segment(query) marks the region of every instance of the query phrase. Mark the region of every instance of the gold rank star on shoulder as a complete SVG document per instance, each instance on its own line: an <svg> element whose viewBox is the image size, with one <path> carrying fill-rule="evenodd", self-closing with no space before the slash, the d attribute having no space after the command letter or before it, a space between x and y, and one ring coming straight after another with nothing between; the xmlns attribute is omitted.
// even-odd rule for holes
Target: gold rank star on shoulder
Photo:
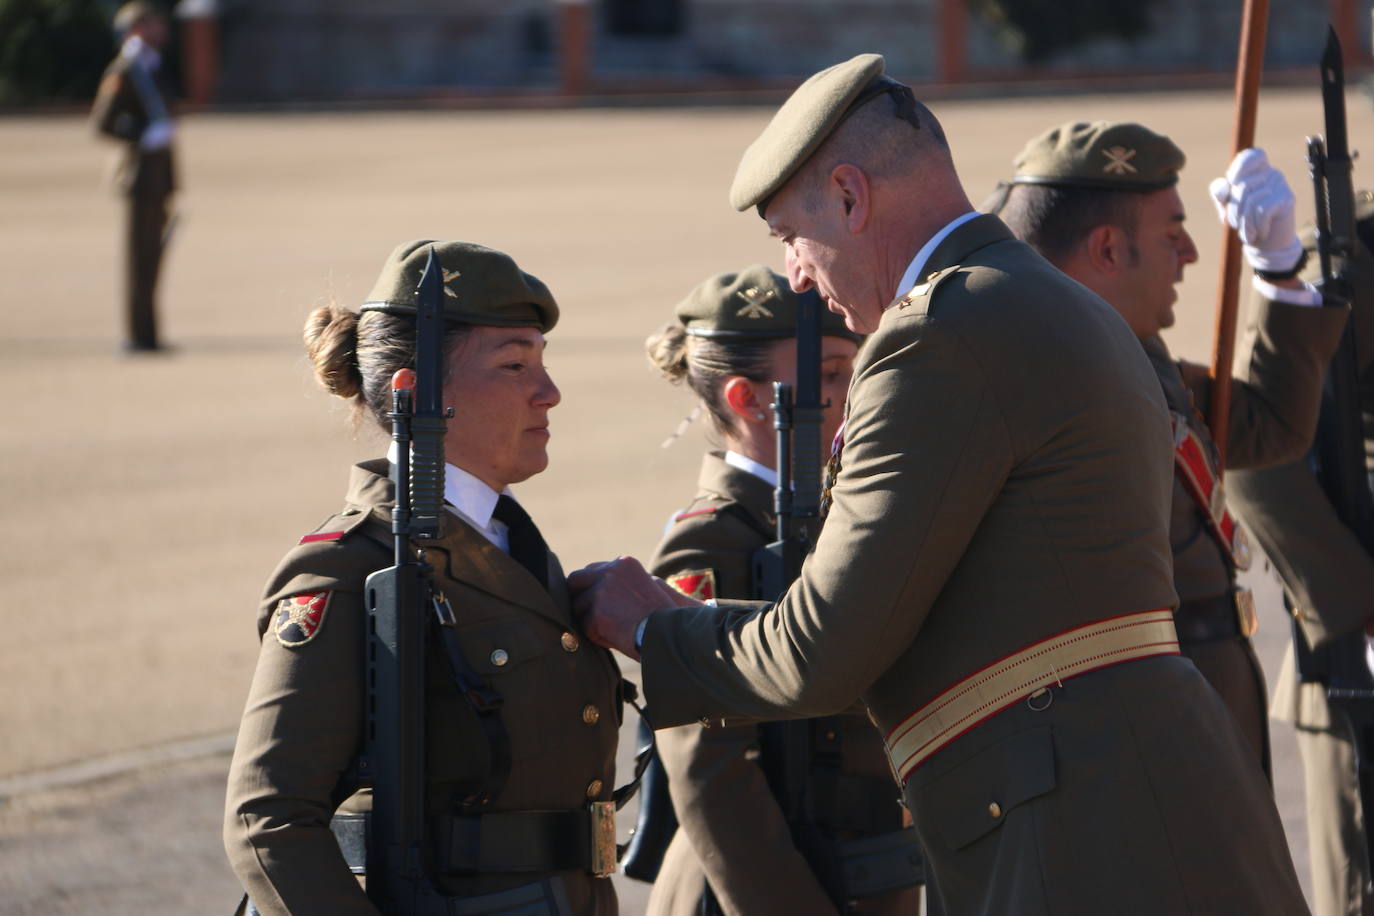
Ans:
<svg viewBox="0 0 1374 916"><path fill-rule="evenodd" d="M1138 172L1137 168L1130 164L1130 160L1136 156L1136 150L1118 146L1100 150L1104 156L1108 158L1109 162L1103 166L1103 171L1109 174L1124 175Z"/></svg>
<svg viewBox="0 0 1374 916"><path fill-rule="evenodd" d="M762 304L776 296L776 290L761 290L754 286L737 292L739 296L746 300L747 304L737 311L736 316L756 320L762 318L770 318L775 317L773 313Z"/></svg>

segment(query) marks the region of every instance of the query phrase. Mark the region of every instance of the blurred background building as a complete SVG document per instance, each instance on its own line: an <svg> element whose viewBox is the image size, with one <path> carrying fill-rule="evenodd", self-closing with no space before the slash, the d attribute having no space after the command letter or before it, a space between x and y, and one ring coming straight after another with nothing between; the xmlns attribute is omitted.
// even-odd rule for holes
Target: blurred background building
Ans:
<svg viewBox="0 0 1374 916"><path fill-rule="evenodd" d="M1232 72L1242 4L1236 0L1135 0L1130 4L1089 0L512 0L182 0L173 11L181 26L172 58L191 101L248 104L376 101L400 98L569 94L617 95L788 88L798 77L862 50L886 54L889 71L916 83L951 88L1063 80L1122 81L1142 77L1184 83ZM0 0L0 105L28 104L88 98L113 45L107 27L115 0ZM1319 55L1325 21L1334 22L1355 65L1368 64L1370 0L1271 0L1266 70L1310 68Z"/></svg>

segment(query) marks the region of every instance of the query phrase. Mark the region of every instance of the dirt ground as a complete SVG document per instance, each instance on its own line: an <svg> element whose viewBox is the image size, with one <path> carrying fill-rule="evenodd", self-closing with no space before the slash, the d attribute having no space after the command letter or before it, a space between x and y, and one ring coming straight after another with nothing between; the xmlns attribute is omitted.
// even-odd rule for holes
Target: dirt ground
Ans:
<svg viewBox="0 0 1374 916"><path fill-rule="evenodd" d="M280 555L338 504L351 462L380 453L383 441L369 431L355 434L345 410L316 388L298 345L303 316L318 301L361 302L389 249L418 236L469 239L503 249L549 284L564 309L548 355L564 399L553 415L552 468L518 489L568 568L620 553L648 553L669 513L690 496L703 442L700 425L667 451L659 446L692 406L688 396L653 377L641 346L685 291L708 274L781 257L756 216L730 211L724 196L740 153L771 112L751 107L520 112L203 115L185 119L178 138L185 192L160 297L169 355L131 359L119 352L118 201L103 183L110 153L76 117L16 117L0 120L0 274L7 287L0 315L0 385L12 393L13 418L0 431L0 580L6 618L0 669L0 913L226 913L234 887L218 847L218 808L226 759L222 752L160 763L155 749L194 739L221 740L235 727L253 664L257 591ZM1172 136L1191 155L1181 188L1203 261L1188 272L1170 342L1178 354L1205 360L1210 348L1219 231L1204 187L1227 162L1232 101L1225 92L1181 92L937 103L974 203L988 194L1026 138L1057 122L1100 117L1140 120ZM1283 90L1262 98L1259 137L1311 213L1302 135L1321 129L1316 93ZM1304 873L1300 784L1291 738L1276 727L1279 799ZM40 774L83 761L150 749L139 767L60 787ZM1271 588L1260 647L1272 679L1287 632ZM1351 93L1352 146L1371 145L1374 122Z"/></svg>

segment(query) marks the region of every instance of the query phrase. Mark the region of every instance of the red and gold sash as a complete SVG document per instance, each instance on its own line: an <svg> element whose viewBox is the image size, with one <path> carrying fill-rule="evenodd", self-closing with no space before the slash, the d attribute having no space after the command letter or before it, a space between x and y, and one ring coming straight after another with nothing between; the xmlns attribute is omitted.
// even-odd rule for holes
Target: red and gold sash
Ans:
<svg viewBox="0 0 1374 916"><path fill-rule="evenodd" d="M1231 558L1237 570L1246 570L1250 567L1251 557L1248 537L1227 508L1224 489L1213 465L1212 453L1182 414L1171 411L1174 441L1175 470L1178 477L1202 514L1207 519L1209 531Z"/></svg>

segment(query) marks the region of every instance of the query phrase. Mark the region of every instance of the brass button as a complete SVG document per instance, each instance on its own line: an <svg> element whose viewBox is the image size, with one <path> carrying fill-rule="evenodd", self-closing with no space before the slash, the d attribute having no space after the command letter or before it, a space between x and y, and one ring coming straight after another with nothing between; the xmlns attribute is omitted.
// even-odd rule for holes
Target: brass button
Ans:
<svg viewBox="0 0 1374 916"><path fill-rule="evenodd" d="M601 794L603 787L602 781L598 779L593 779L588 785L586 789L586 795L588 799L595 799Z"/></svg>
<svg viewBox="0 0 1374 916"><path fill-rule="evenodd" d="M593 704L587 704L582 711L582 718L584 722L589 725L595 725L599 720L600 714L598 708Z"/></svg>
<svg viewBox="0 0 1374 916"><path fill-rule="evenodd" d="M499 667L507 664L509 660L509 656L506 650L498 648L491 653L490 660L492 664Z"/></svg>
<svg viewBox="0 0 1374 916"><path fill-rule="evenodd" d="M996 802L990 802L987 809L990 816L995 819L1001 817L1003 812L1001 806Z"/></svg>
<svg viewBox="0 0 1374 916"><path fill-rule="evenodd" d="M580 641L574 633L570 632L564 632L561 637L561 644L563 649L569 653L577 651L580 646Z"/></svg>

